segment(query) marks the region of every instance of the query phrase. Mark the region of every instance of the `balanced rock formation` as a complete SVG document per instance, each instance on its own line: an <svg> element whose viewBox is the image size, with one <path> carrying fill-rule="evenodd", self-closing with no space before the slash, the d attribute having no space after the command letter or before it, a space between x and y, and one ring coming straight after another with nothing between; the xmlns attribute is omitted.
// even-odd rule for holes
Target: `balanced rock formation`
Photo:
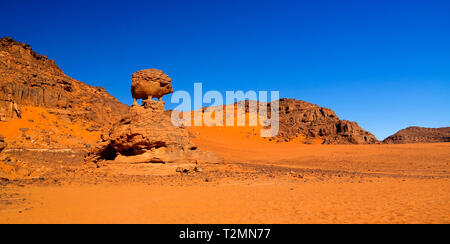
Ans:
<svg viewBox="0 0 450 244"><path fill-rule="evenodd" d="M384 140L384 143L391 144L398 144L419 143L433 143L446 142L450 142L450 127L436 128L411 127L410 127L405 129L404 129L389 137Z"/></svg>
<svg viewBox="0 0 450 244"><path fill-rule="evenodd" d="M173 126L170 116L164 109L164 102L149 99L144 101L143 106L132 106L124 117L117 123L112 128L103 141L99 143L95 149L88 153L87 158L87 162L98 162L104 160L113 160L117 163L196 163L209 162L213 163L220 162L220 158L212 153L199 151L196 146L191 143L188 132L185 128Z"/></svg>
<svg viewBox="0 0 450 244"><path fill-rule="evenodd" d="M325 144L374 144L379 142L375 136L364 130L355 122L340 120L338 116L331 109L320 107L320 106L303 101L299 101L294 99L288 99L284 98L279 100L280 114L279 112L280 126L279 133L276 138L280 141L290 141L300 136L304 137L308 141L314 139L320 139Z"/></svg>
<svg viewBox="0 0 450 244"><path fill-rule="evenodd" d="M18 42L7 37L0 40L0 128L9 132L4 136L15 146L21 147L25 144L30 145L34 144L40 147L51 144L50 147L57 145L66 144L73 146L82 146L86 142L85 137L98 137L103 131L107 131L115 121L119 120L129 107L121 103L107 92L104 88L91 86L66 76L54 61L33 51L29 45ZM40 127L36 126L38 120L42 120L44 125L49 114L55 117L60 127L59 129L52 125ZM28 130L26 137L22 137L22 131L13 132L13 128L17 128L13 124L24 124L22 128ZM78 131L74 132L75 128L71 128L61 133L63 127L68 125L76 125ZM49 136L47 142L39 139ZM23 121L17 121L9 122L15 119ZM30 134L36 134L35 139ZM62 136L65 140L60 140Z"/></svg>
<svg viewBox="0 0 450 244"><path fill-rule="evenodd" d="M142 70L137 72L132 75L132 81L131 92L134 99L134 105L137 105L136 99L150 100L153 98L158 98L161 102L161 98L165 95L173 93L173 89L171 83L172 79L166 74L162 71L155 69L148 69L146 70Z"/></svg>

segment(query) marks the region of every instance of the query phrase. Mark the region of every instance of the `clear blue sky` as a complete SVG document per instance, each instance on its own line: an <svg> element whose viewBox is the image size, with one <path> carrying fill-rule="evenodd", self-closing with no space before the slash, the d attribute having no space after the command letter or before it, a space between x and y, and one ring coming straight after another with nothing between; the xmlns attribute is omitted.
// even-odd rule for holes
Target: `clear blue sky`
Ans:
<svg viewBox="0 0 450 244"><path fill-rule="evenodd" d="M0 36L9 36L29 44L39 53L54 59L69 76L95 86L102 86L124 103L131 104L130 87L132 73L140 69L153 68L162 69L172 77L175 89L193 91L193 82L202 82L206 90L280 90L280 96L304 100L333 109L343 119L355 121L381 139L407 126L441 127L450 125L450 0L401 1L366 0L350 1L343 0L327 1L320 0L302 1L231 1L194 1L110 1L48 1L0 0Z"/></svg>

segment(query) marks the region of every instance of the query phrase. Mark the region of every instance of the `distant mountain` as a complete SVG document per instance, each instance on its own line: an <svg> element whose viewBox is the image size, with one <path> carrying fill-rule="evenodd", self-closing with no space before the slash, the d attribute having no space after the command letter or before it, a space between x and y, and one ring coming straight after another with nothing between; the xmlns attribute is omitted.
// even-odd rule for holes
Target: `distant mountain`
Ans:
<svg viewBox="0 0 450 244"><path fill-rule="evenodd" d="M404 129L389 137L384 140L384 143L393 144L398 144L419 143L431 143L446 142L450 142L450 127L436 128L409 127L409 128Z"/></svg>
<svg viewBox="0 0 450 244"><path fill-rule="evenodd" d="M90 86L82 82L73 79L64 74L54 61L33 51L29 45L18 42L10 38L0 38L0 134L3 134L13 147L31 146L41 147L64 146L81 146L99 139L99 135L106 130L127 111L127 106L121 103L111 95L104 88Z"/></svg>

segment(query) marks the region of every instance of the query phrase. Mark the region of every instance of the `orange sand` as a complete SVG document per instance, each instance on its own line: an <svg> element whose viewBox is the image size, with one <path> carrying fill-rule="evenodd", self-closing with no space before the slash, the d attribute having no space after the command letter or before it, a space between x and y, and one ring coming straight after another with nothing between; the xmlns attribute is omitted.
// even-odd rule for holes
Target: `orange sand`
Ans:
<svg viewBox="0 0 450 244"><path fill-rule="evenodd" d="M412 180L403 181L391 179L380 182L356 184L352 183L337 184L333 183L292 184L270 182L264 183L203 186L155 186L141 185L65 187L41 187L23 190L23 192L32 192L31 200L36 203L34 207L18 214L19 208L0 212L0 223L446 223L450 223L450 181Z"/></svg>
<svg viewBox="0 0 450 244"><path fill-rule="evenodd" d="M255 145L269 145L278 144L274 141L271 141L270 138L264 138L260 136L261 132L264 128L261 124L260 120L256 115L252 115L249 113L245 113L245 126L237 126L238 115L238 109L234 108L235 117L233 126L229 126L226 122L226 112L223 112L223 126L206 126L204 122L202 127L194 124L194 112L191 112L191 124L188 128L191 133L194 137L200 137L197 141L200 144L210 143L221 146L226 145L232 145L235 143L239 143L244 144L249 142L252 143L258 143ZM290 142L303 144L306 140L305 136L299 135ZM324 141L321 139L313 139L309 142L312 144L320 144ZM249 117L255 117L256 125L249 125ZM216 118L213 114L212 119ZM209 119L207 116L205 120ZM224 106L227 108L230 106Z"/></svg>
<svg viewBox="0 0 450 244"><path fill-rule="evenodd" d="M355 172L379 173L417 175L450 175L450 143L432 144L380 145L307 145L295 142L278 143L254 139L244 139L234 140L233 136L226 136L214 137L215 132L206 128L198 127L190 130L201 131L192 141L201 149L215 152L229 161L238 162L248 162L283 166L286 167L343 170Z"/></svg>
<svg viewBox="0 0 450 244"><path fill-rule="evenodd" d="M94 144L99 140L101 132L90 132L86 130L91 124L82 124L81 122L69 123L62 121L55 115L51 114L44 108L28 106L21 107L22 119L15 119L5 122L0 122L0 134L4 136L10 147L25 147L29 148L38 146L41 147L50 147L48 141L52 145L57 145L62 148L83 147L83 144ZM23 133L20 129L23 128L27 128L25 135L30 137L32 139L28 140L22 137ZM43 137L48 134L47 138ZM67 138L70 134L71 138Z"/></svg>
<svg viewBox="0 0 450 244"><path fill-rule="evenodd" d="M136 182L132 183L100 183L96 185L28 186L24 188L4 188L8 192L15 192L26 197L32 206L13 205L0 211L0 223L445 223L450 224L450 143L402 145L306 145L294 142L288 143L274 143L248 134L255 132L247 127L241 128L197 127L189 129L194 136L193 140L201 149L215 152L227 159L224 168L245 174L238 166L244 164L268 167L275 166L290 170L302 170L311 169L320 176L295 178L281 175L241 178L216 175L212 182L190 180L179 176L168 181L163 178L155 183ZM118 166L106 168L118 173L125 173L126 169ZM347 175L341 178L340 174Z"/></svg>

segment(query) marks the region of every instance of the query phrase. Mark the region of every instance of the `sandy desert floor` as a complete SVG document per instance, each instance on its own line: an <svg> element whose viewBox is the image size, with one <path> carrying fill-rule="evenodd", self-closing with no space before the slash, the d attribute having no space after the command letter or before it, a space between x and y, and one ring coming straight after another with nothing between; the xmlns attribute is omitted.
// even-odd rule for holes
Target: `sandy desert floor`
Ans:
<svg viewBox="0 0 450 244"><path fill-rule="evenodd" d="M450 143L436 144L389 145L306 145L295 143L274 143L257 139L239 140L224 137L218 142L204 133L193 140L201 149L213 151L225 158L224 164L199 165L197 170L186 172L175 172L184 165L142 164L104 164L100 168L82 163L83 152L79 151L8 151L13 155L32 165L34 171L43 172L40 177L0 182L0 223L446 223L450 223Z"/></svg>

